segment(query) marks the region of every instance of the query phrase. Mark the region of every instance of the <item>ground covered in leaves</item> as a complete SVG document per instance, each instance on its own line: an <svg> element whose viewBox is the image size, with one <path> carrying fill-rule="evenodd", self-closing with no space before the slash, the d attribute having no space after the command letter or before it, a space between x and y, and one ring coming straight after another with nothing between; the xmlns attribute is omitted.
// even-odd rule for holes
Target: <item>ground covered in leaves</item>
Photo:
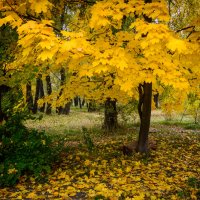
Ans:
<svg viewBox="0 0 200 200"><path fill-rule="evenodd" d="M68 151L61 154L62 158L60 163L56 163L47 179L36 181L34 178L25 176L21 178L19 183L14 187L0 189L0 199L94 199L125 199L142 200L148 199L152 200L159 199L200 199L200 133L197 131L189 131L175 126L157 125L151 128L150 139L157 142L157 149L150 152L148 156L135 153L131 156L124 156L120 148L123 144L136 139L138 130L135 128L121 130L121 132L113 135L100 135L96 136L92 132L88 132L92 139L88 144L80 141L75 142L66 137L66 143L69 147Z"/></svg>

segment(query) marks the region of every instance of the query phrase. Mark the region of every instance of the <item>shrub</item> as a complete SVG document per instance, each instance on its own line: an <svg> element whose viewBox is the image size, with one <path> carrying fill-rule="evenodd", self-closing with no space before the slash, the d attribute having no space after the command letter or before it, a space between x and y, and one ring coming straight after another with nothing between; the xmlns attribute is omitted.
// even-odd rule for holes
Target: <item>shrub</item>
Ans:
<svg viewBox="0 0 200 200"><path fill-rule="evenodd" d="M10 186L15 184L23 174L33 174L36 179L43 179L50 171L51 165L55 160L59 156L57 156L60 151L57 147L53 147L53 142L51 137L47 136L44 131L39 132L39 131L32 129L30 130L25 127L22 122L23 118L20 114L16 113L15 115L10 118L4 125L0 126L0 186Z"/></svg>

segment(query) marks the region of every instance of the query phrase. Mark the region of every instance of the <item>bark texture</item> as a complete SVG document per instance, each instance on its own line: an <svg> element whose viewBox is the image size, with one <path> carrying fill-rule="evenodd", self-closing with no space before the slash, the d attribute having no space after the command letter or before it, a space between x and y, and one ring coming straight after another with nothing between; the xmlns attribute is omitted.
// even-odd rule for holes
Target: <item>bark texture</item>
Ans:
<svg viewBox="0 0 200 200"><path fill-rule="evenodd" d="M26 101L28 108L29 112L32 112L33 110L33 102L32 87L30 80L26 85Z"/></svg>
<svg viewBox="0 0 200 200"><path fill-rule="evenodd" d="M74 106L77 107L79 103L79 97L77 95L74 99Z"/></svg>
<svg viewBox="0 0 200 200"><path fill-rule="evenodd" d="M36 114L38 110L38 100L44 97L44 92L43 83L41 77L42 79L42 75L40 74L36 79L36 87L35 96L33 108L33 114ZM42 107L39 108L39 111L44 112L45 108L45 102Z"/></svg>
<svg viewBox="0 0 200 200"><path fill-rule="evenodd" d="M5 85L0 85L0 124L3 120L7 120L8 118L6 114L6 113L3 112L2 103L2 101L4 93L5 93L11 90L11 88Z"/></svg>
<svg viewBox="0 0 200 200"><path fill-rule="evenodd" d="M44 96L44 91L43 82L41 78L41 77L40 75L39 82L39 99L40 99L44 98L45 94ZM42 112L46 111L45 110L45 103L43 103L43 104L40 108L39 106L39 111Z"/></svg>
<svg viewBox="0 0 200 200"><path fill-rule="evenodd" d="M111 98L107 98L106 102L105 103L104 123L104 128L106 132L114 132L117 128L118 126L117 113L116 100L111 100Z"/></svg>
<svg viewBox="0 0 200 200"><path fill-rule="evenodd" d="M155 107L158 108L159 108L159 93L155 93L157 94L154 94L153 99L154 99Z"/></svg>
<svg viewBox="0 0 200 200"><path fill-rule="evenodd" d="M151 112L152 94L152 83L145 83L144 81L144 84L140 84L138 88L139 92L139 99L138 110L140 118L140 128L138 142L136 150L138 152L144 153L148 152L148 139L150 124Z"/></svg>
<svg viewBox="0 0 200 200"><path fill-rule="evenodd" d="M57 107L57 112L59 115L63 114L67 115L71 112L70 111L71 102L69 102L65 104L64 107L62 106ZM66 77L65 70L63 67L60 71L61 79L60 85L63 86L66 80ZM62 94L63 90L62 88L59 94L58 99L59 99Z"/></svg>
<svg viewBox="0 0 200 200"><path fill-rule="evenodd" d="M39 78L36 78L36 86L35 95L33 109L33 114L36 114L38 110L38 106L39 92L39 86L40 82Z"/></svg>
<svg viewBox="0 0 200 200"><path fill-rule="evenodd" d="M88 112L95 112L97 110L96 107L96 103L93 101L89 101L91 102L87 103Z"/></svg>
<svg viewBox="0 0 200 200"><path fill-rule="evenodd" d="M49 75L47 76L46 77L47 94L50 95L51 95L52 92L51 79ZM47 103L46 112L47 115L50 115L52 111L51 104L49 103Z"/></svg>

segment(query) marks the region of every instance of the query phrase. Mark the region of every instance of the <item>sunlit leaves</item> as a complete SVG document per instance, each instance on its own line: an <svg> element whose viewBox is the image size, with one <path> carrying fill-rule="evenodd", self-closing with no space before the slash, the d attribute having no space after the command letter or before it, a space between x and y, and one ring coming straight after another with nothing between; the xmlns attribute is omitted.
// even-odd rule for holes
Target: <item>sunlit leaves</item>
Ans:
<svg viewBox="0 0 200 200"><path fill-rule="evenodd" d="M30 6L30 7L34 12L38 13L38 14L42 12L46 13L48 10L48 9L52 7L52 4L47 0L29 0Z"/></svg>
<svg viewBox="0 0 200 200"><path fill-rule="evenodd" d="M97 29L103 27L111 25L117 28L120 28L122 17L123 19L123 10L128 6L122 1L115 0L113 1L97 2L91 9L92 17L90 23L90 27L93 28Z"/></svg>
<svg viewBox="0 0 200 200"><path fill-rule="evenodd" d="M167 49L168 48L172 51L176 51L176 50L180 53L184 53L187 49L187 47L184 41L183 41L179 39L172 38L167 44L166 47L167 45Z"/></svg>
<svg viewBox="0 0 200 200"><path fill-rule="evenodd" d="M7 66L7 69L15 70L20 68L23 72L23 66L34 63L38 67L38 71L44 71L48 62L51 72L55 74L64 66L69 74L68 82L63 87L63 94L58 103L59 105L78 94L86 97L101 101L109 95L114 98L119 97L118 101L123 101L128 96L136 97L138 84L145 82L152 82L155 88L172 86L177 89L184 90L189 89L189 85L194 85L198 83L198 79L195 84L188 81L199 78L199 43L198 41L199 21L196 17L190 20L192 27L187 30L189 39L183 39L168 27L169 17L169 8L164 0L159 1L155 0L150 3L145 3L141 0L135 0L127 1L119 0L97 1L93 5L86 7L84 15L81 15L81 8L74 6L64 9L65 3L64 1L54 4L47 0L38 1L30 0L26 1L22 0L16 4L12 1L4 2L0 9L6 9L5 16L0 21L0 25L8 23L15 27L19 35L18 46L14 62ZM60 20L64 10L68 18L65 17L62 26ZM9 2L17 12L10 8ZM50 97L44 99L56 99L54 93L54 98ZM76 78L70 75L76 73ZM60 14L55 14L56 9ZM183 8L184 7L186 3L184 0Z"/></svg>
<svg viewBox="0 0 200 200"><path fill-rule="evenodd" d="M155 1L151 4L146 4L144 5L144 9L143 14L144 14L150 18L152 18L154 20L164 21L168 22L170 18L169 16L168 9L166 3L167 2L163 0L161 1Z"/></svg>

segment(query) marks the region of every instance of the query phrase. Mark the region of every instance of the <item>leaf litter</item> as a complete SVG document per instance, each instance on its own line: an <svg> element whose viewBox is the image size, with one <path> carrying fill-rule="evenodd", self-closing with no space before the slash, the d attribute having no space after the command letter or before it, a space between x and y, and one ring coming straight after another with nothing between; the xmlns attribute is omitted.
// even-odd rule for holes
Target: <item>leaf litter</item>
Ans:
<svg viewBox="0 0 200 200"><path fill-rule="evenodd" d="M95 148L92 152L88 151L87 147L83 145L77 144L72 145L68 152L62 154L62 161L54 166L52 172L48 177L48 181L40 182L36 181L34 178L25 176L21 177L20 182L14 187L0 189L0 199L61 199L65 200L72 199L109 199L113 200L118 199L149 200L160 199L192 199L196 200L200 199L200 137L199 133L178 131L174 128L170 129L166 126L162 125L162 127L155 127L150 134L150 140L155 140L157 143L157 149L152 151L147 155L142 155L136 152L131 156L124 156L119 147L136 137L136 133L127 134L121 135L107 136L95 139Z"/></svg>

